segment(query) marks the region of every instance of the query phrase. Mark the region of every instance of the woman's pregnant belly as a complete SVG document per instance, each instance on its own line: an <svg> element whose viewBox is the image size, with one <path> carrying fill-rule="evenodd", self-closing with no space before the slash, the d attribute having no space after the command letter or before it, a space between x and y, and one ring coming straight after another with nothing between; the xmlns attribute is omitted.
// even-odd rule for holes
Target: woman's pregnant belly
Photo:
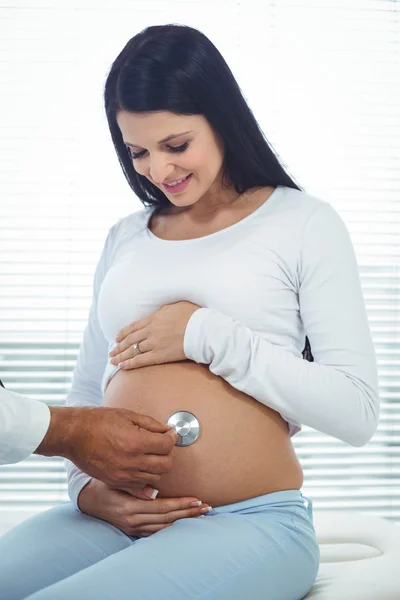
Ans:
<svg viewBox="0 0 400 600"><path fill-rule="evenodd" d="M232 387L222 378L212 373L207 366L188 361L156 365L130 370L120 370L112 377L105 391L103 402L104 406L124 408L150 416L165 424L170 415L179 410L185 410L194 413L200 423L200 437L190 446L175 446L172 451L173 465L172 471L162 476L158 485L159 497L195 496L213 506L218 506L236 502L267 493L288 489L300 489L303 484L303 472L289 436L287 424L278 413Z"/></svg>

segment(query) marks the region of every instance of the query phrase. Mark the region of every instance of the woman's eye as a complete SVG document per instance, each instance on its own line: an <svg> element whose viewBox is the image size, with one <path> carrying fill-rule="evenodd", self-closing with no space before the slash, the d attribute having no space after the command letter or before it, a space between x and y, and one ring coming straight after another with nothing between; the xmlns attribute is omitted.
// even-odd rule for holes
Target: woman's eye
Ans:
<svg viewBox="0 0 400 600"><path fill-rule="evenodd" d="M145 152L146 151L139 152L141 153L134 153L133 150L132 152L128 146L128 151L130 154L132 159L137 159L141 157Z"/></svg>
<svg viewBox="0 0 400 600"><path fill-rule="evenodd" d="M178 147L174 147L168 146L169 150L172 152L183 152L188 148L189 144L189 142L185 142L184 144ZM146 152L145 150L139 153L134 153L127 145L127 147L132 159L138 159L142 157L145 153Z"/></svg>
<svg viewBox="0 0 400 600"><path fill-rule="evenodd" d="M169 145L169 149L173 152L183 152L188 148L189 144L189 142L185 142L184 144L178 147L170 147Z"/></svg>

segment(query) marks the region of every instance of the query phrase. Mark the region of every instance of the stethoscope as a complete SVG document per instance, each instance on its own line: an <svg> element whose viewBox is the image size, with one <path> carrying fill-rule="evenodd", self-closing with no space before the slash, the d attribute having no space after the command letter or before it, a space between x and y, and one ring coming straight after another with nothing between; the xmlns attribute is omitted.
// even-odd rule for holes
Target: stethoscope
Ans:
<svg viewBox="0 0 400 600"><path fill-rule="evenodd" d="M187 446L193 444L198 438L200 434L200 423L194 414L188 411L180 410L169 416L166 422L169 426L175 429L179 436L179 438L175 445L178 446Z"/></svg>

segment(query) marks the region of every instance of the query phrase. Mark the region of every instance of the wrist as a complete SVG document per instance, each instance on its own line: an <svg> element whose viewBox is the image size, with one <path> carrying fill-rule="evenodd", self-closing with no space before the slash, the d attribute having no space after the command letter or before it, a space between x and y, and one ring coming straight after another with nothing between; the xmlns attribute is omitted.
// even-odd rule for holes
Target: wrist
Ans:
<svg viewBox="0 0 400 600"><path fill-rule="evenodd" d="M78 508L81 512L88 514L91 506L92 506L92 502L89 501L89 497L92 495L93 491L96 486L96 480L93 478L82 487L77 497L77 501L76 501Z"/></svg>
<svg viewBox="0 0 400 600"><path fill-rule="evenodd" d="M50 423L46 434L34 453L46 456L61 456L69 459L73 445L73 442L71 438L74 426L76 409L71 407L58 407L50 406Z"/></svg>

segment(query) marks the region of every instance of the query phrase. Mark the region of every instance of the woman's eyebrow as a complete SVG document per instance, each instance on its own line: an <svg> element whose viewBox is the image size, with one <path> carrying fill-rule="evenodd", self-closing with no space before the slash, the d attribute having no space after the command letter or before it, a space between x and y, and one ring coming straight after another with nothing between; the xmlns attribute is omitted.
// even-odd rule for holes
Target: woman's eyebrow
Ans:
<svg viewBox="0 0 400 600"><path fill-rule="evenodd" d="M192 132L194 130L191 130L177 134L172 134L163 139L158 142L158 144L161 144L171 140L172 139L176 138L181 136ZM128 146L139 148L141 147L124 141L124 144Z"/></svg>

